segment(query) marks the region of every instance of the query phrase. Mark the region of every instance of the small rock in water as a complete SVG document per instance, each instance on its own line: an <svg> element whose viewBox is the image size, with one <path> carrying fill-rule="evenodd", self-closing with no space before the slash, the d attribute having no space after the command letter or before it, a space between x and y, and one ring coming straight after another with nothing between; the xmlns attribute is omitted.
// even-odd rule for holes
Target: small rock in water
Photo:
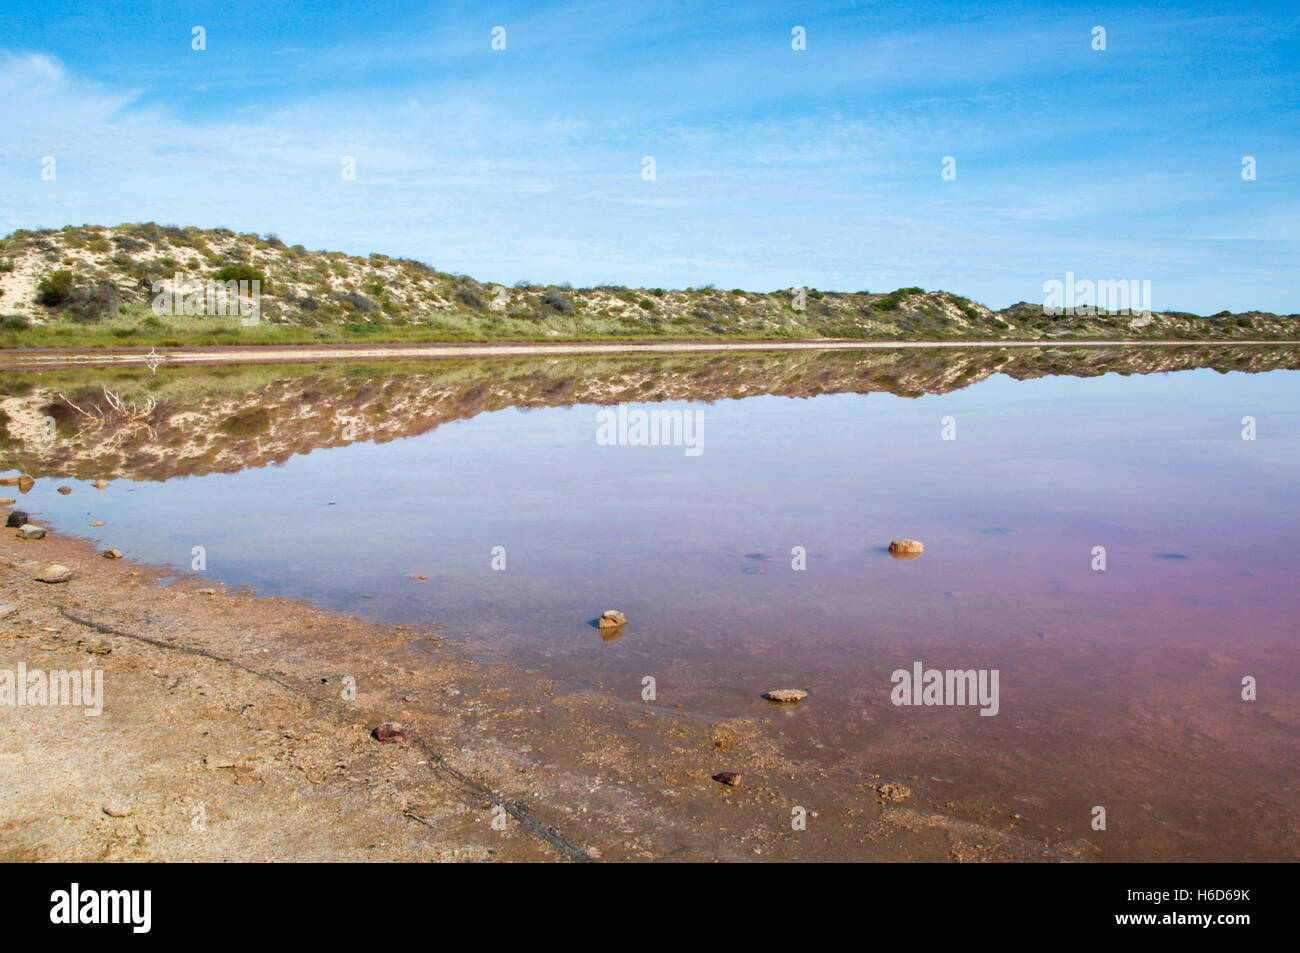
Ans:
<svg viewBox="0 0 1300 953"><path fill-rule="evenodd" d="M28 515L25 511L15 510L8 515L6 522L6 528L18 528L28 522Z"/></svg>
<svg viewBox="0 0 1300 953"><path fill-rule="evenodd" d="M399 723L393 723L385 723L375 728L372 732L372 737L381 742L396 741L402 741L407 740L411 737L409 732Z"/></svg>
<svg viewBox="0 0 1300 953"><path fill-rule="evenodd" d="M895 558L908 560L918 558L923 552L923 546L921 542L913 539L898 539L891 541L888 552Z"/></svg>
<svg viewBox="0 0 1300 953"><path fill-rule="evenodd" d="M36 578L39 581L47 583L63 583L70 580L72 572L69 568L61 564L50 564L43 568Z"/></svg>
<svg viewBox="0 0 1300 953"><path fill-rule="evenodd" d="M5 477L0 479L0 486L17 486L20 478L18 477Z"/></svg>
<svg viewBox="0 0 1300 953"><path fill-rule="evenodd" d="M95 489L100 490L107 488L108 482L102 479L96 479L92 485Z"/></svg>
<svg viewBox="0 0 1300 953"><path fill-rule="evenodd" d="M103 521L95 521L90 523L90 527L99 527L105 525Z"/></svg>
<svg viewBox="0 0 1300 953"><path fill-rule="evenodd" d="M882 785L877 789L885 800L896 802L904 800L911 795L910 789L901 784L892 782Z"/></svg>
<svg viewBox="0 0 1300 953"><path fill-rule="evenodd" d="M69 495L72 491L72 487L64 485L57 488L57 492L62 495Z"/></svg>
<svg viewBox="0 0 1300 953"><path fill-rule="evenodd" d="M724 771L713 775L712 779L719 783L728 786L738 786L740 777L739 773L728 771Z"/></svg>
<svg viewBox="0 0 1300 953"><path fill-rule="evenodd" d="M413 574L412 578L416 580L420 580L422 581L427 579L426 575L417 574Z"/></svg>
<svg viewBox="0 0 1300 953"><path fill-rule="evenodd" d="M20 493L25 494L31 490L35 484L35 480L29 476L23 475L18 478L17 486L18 486Z"/></svg>
<svg viewBox="0 0 1300 953"><path fill-rule="evenodd" d="M19 533L21 538L31 540L41 539L45 536L46 532L44 528L33 524L27 523L19 527Z"/></svg>
<svg viewBox="0 0 1300 953"><path fill-rule="evenodd" d="M0 497L0 506L9 506L13 505L16 501L14 498Z"/></svg>
<svg viewBox="0 0 1300 953"><path fill-rule="evenodd" d="M802 700L808 696L808 692L800 689L776 689L768 692L765 697L772 702L787 703L796 703Z"/></svg>
<svg viewBox="0 0 1300 953"><path fill-rule="evenodd" d="M607 628L621 626L625 624L626 620L623 613L618 610L607 610L601 616L598 624L600 628Z"/></svg>
<svg viewBox="0 0 1300 953"><path fill-rule="evenodd" d="M103 558L110 559L119 559L123 557L121 551L115 548L106 549L102 554Z"/></svg>

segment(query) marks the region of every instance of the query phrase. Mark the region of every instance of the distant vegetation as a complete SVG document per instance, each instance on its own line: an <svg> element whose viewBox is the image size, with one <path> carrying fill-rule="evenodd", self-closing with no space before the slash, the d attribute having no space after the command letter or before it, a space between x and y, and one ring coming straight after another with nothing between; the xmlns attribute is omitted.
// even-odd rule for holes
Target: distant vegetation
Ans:
<svg viewBox="0 0 1300 953"><path fill-rule="evenodd" d="M328 343L354 340L402 342L540 340L728 339L1007 340L1300 338L1300 316L1219 313L1209 318L1179 313L1156 313L1148 324L1135 324L1131 315L1046 315L1040 305L1022 302L1000 311L948 292L909 287L885 293L782 289L766 292L718 289L711 283L681 290L545 285L522 279L507 287L441 271L426 263L376 254L365 257L288 245L276 236L146 223L15 232L0 241L0 347ZM248 327L236 316L153 313L154 286L169 290L178 272L185 280L259 281L261 293L259 321Z"/></svg>

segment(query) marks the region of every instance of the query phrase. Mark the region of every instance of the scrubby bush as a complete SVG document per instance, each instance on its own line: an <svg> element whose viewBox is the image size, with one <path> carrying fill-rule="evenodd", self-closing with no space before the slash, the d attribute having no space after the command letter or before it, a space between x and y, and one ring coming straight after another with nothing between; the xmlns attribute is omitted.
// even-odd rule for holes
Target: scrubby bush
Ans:
<svg viewBox="0 0 1300 953"><path fill-rule="evenodd" d="M454 296L468 307L472 309L479 309L483 307L485 303L482 297L471 287L462 285L455 290Z"/></svg>
<svg viewBox="0 0 1300 953"><path fill-rule="evenodd" d="M65 268L50 273L42 278L37 287L38 294L37 301L44 306L51 307L61 304L67 297L72 288L74 280L73 273Z"/></svg>
<svg viewBox="0 0 1300 953"><path fill-rule="evenodd" d="M88 283L74 284L64 300L63 309L66 316L72 320L84 324L96 323L115 312L121 304L121 294L117 286L110 280L100 279Z"/></svg>
<svg viewBox="0 0 1300 953"><path fill-rule="evenodd" d="M909 295L925 293L922 288L913 286L896 290L873 303L873 307L880 312L886 312L896 310L901 303L903 298Z"/></svg>
<svg viewBox="0 0 1300 953"><path fill-rule="evenodd" d="M0 320L0 330L9 331L16 331L25 329L30 326L27 319L20 315L8 315Z"/></svg>
<svg viewBox="0 0 1300 953"><path fill-rule="evenodd" d="M373 313L377 308L376 304L368 297L356 291L351 291L339 297L340 304L346 309L354 310L359 313L364 314Z"/></svg>
<svg viewBox="0 0 1300 953"><path fill-rule="evenodd" d="M543 294L542 299L543 303L566 315L573 315L575 310L574 306L571 300L563 294L556 288L550 288Z"/></svg>
<svg viewBox="0 0 1300 953"><path fill-rule="evenodd" d="M253 266L245 264L234 264L225 266L217 271L214 276L215 280L222 282L235 281L256 281L265 285L265 276Z"/></svg>

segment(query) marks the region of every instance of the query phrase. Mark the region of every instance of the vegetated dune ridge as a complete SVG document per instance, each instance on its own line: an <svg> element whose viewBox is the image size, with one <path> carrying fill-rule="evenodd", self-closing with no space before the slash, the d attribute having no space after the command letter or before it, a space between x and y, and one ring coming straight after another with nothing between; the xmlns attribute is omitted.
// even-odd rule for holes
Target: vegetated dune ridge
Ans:
<svg viewBox="0 0 1300 953"><path fill-rule="evenodd" d="M579 288L518 282L509 287L440 271L425 263L378 254L362 257L287 245L277 237L147 223L14 232L0 241L0 347L313 343L355 341L623 340L678 339L1048 340L1059 339L1300 339L1300 315L1222 312L1209 318L1181 312L1153 312L1149 319L1131 314L1048 315L1041 304L1021 302L997 312L952 292L905 288L883 293L782 289L766 292L706 287L681 289ZM177 275L188 281L244 278L261 282L260 317L255 326L245 326L240 316L155 313L155 289L173 292ZM1105 280L1105 276L1079 275L1079 280Z"/></svg>
<svg viewBox="0 0 1300 953"><path fill-rule="evenodd" d="M299 453L361 441L383 442L424 433L442 424L509 407L542 407L660 401L712 401L770 394L799 399L834 393L885 393L909 397L954 391L998 373L1021 379L1061 374L1085 377L1108 373L1141 374L1200 368L1253 373L1300 366L1300 346L1191 346L1156 348L1003 348L873 351L813 351L675 355L457 360L406 363L291 365L79 369L0 373L0 465L37 477L154 480L239 470L282 462Z"/></svg>

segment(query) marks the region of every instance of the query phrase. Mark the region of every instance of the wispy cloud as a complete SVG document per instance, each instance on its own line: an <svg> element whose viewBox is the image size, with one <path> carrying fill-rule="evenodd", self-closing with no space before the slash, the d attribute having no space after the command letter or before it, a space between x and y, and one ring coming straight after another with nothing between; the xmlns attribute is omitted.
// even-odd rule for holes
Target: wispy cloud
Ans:
<svg viewBox="0 0 1300 953"><path fill-rule="evenodd" d="M148 219L267 232L314 247L408 255L495 281L532 280L772 288L802 285L845 288L945 287L996 305L1041 297L1041 282L1064 272L1153 279L1159 306L1199 311L1252 307L1297 310L1293 273L1300 208L1295 110L1274 84L1297 77L1293 14L1282 7L1244 17L1192 18L1163 9L1042 13L1029 4L959 13L883 4L848 13L814 2L795 19L724 3L707 22L663 5L543 5L487 17L475 9L412 10L398 29L345 4L328 23L268 10L261 31L233 31L213 20L206 53L189 51L189 34L141 20L142 54L127 64L85 41L0 53L0 224L6 228ZM1106 53L1091 50L1088 30L1097 21L1110 25ZM789 49L789 27L798 21L810 31L807 52ZM1247 183L1237 173L1244 154L1256 155L1262 175ZM509 50L492 53L489 30L506 22ZM56 157L58 180L40 180L41 158ZM343 156L357 159L357 180L340 178ZM955 157L957 180L940 179L940 161ZM656 179L641 178L642 156L655 156ZM1256 70L1240 68L1242 50L1254 50Z"/></svg>

